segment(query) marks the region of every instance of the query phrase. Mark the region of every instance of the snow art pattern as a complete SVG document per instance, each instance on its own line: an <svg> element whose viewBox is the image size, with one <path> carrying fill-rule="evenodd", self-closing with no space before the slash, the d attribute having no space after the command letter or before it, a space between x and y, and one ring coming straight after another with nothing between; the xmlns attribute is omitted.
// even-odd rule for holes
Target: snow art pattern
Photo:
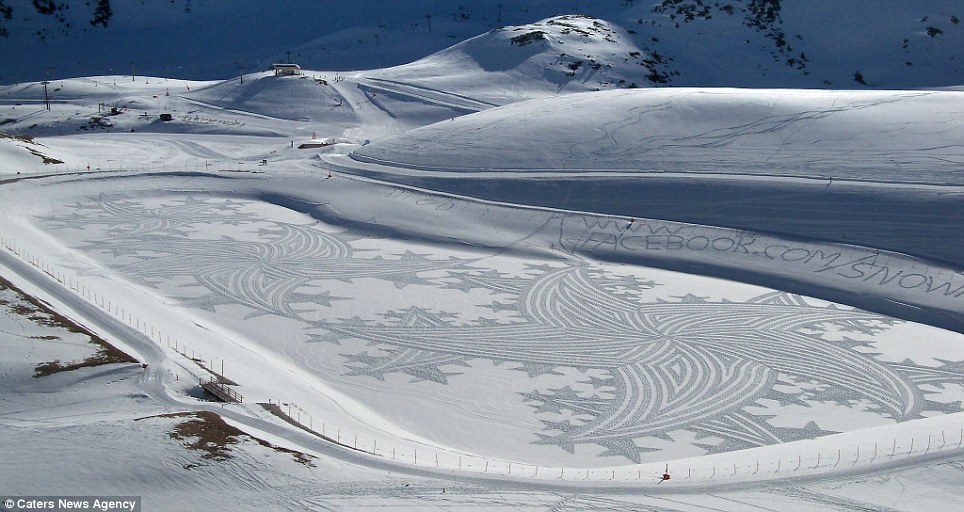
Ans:
<svg viewBox="0 0 964 512"><path fill-rule="evenodd" d="M516 390L516 399L529 404L545 426L531 441L573 452L580 445L601 445L600 455L622 457L635 462L680 431L691 431L695 446L712 453L829 435L813 421L799 428L773 426L761 403L803 406L816 402L860 409L898 422L962 410L960 402L944 403L927 399L931 389L964 382L964 361L940 361L941 366L883 362L875 357L872 336L895 327L897 320L849 308L820 305L799 296L776 292L741 301L713 300L695 295L652 297L663 285L640 277L617 275L613 269L565 262L531 264L522 272L508 273L486 266L486 259L459 258L441 254L376 254L355 244L374 237L366 233L325 231L322 225L299 225L264 218L246 211L244 200L187 197L154 202L104 199L74 206L69 214L43 219L55 229L103 227L103 234L84 250L109 255L111 264L130 279L149 286L174 280L205 288L206 294L182 298L186 306L211 310L220 305L244 305L250 317L272 314L302 322L312 342L335 343L356 339L368 345L344 356L343 373L352 378L383 379L390 374L408 374L412 386L445 385L478 359L511 366L535 378L569 368L579 370L585 379L566 386ZM489 302L470 304L499 314L494 319L453 312L416 306L380 312L381 319L339 318L324 314L334 301L366 299L341 297L319 290L327 283L348 283L364 278L388 281L399 291L411 286L463 292L465 297L489 296ZM236 226L251 236L198 240L199 226ZM828 342L827 332L844 335Z"/></svg>

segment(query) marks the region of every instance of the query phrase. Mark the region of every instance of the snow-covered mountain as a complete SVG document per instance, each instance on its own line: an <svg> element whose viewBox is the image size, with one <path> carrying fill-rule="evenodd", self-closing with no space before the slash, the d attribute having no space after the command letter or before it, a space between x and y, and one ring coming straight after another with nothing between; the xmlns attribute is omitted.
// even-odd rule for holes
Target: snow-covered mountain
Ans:
<svg viewBox="0 0 964 512"><path fill-rule="evenodd" d="M960 85L964 71L959 50L964 44L961 3L954 0L931 0L920 2L881 2L872 0L791 2L776 0L733 0L725 3L702 0L608 0L562 4L548 0L517 2L481 0L467 4L434 1L274 2L269 8L261 1L151 0L139 2L109 2L110 17L97 16L101 2L82 5L66 2L4 2L0 15L0 51L4 61L0 84L44 79L127 73L190 79L224 79L242 72L265 71L272 62L292 60L309 69L341 71L382 68L409 63L491 30L523 25L562 14L585 14L607 21L607 28L630 42L620 60L606 59L609 64L641 62L648 71L637 85L858 88L910 88ZM585 59L587 68L593 63L572 46L558 49L560 67ZM502 62L495 54L487 62Z"/></svg>
<svg viewBox="0 0 964 512"><path fill-rule="evenodd" d="M495 104L518 101L530 97L550 94L632 87L650 83L649 77L655 73L655 59L637 48L626 30L606 21L585 15L563 15L524 25L497 28L412 63L392 68L366 73L366 77L389 83L401 82L431 90L450 90Z"/></svg>

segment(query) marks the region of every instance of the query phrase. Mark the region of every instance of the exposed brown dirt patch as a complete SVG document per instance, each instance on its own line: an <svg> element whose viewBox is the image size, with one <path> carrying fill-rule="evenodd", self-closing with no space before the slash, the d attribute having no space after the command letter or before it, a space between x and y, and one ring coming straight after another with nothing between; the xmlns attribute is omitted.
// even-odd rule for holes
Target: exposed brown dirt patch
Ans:
<svg viewBox="0 0 964 512"><path fill-rule="evenodd" d="M232 458L231 446L239 444L246 438L253 440L259 444L274 451L291 455L296 462L311 467L315 466L311 461L312 457L304 453L274 445L262 439L250 435L241 430L226 423L218 414L206 411L174 413L150 417L177 418L184 417L188 419L175 425L174 429L167 433L171 438L182 442L185 447L203 452L202 458L215 461L222 461ZM134 421L144 420L149 418L140 418Z"/></svg>
<svg viewBox="0 0 964 512"><path fill-rule="evenodd" d="M102 338L92 332L53 310L50 306L36 298L27 294L5 279L0 276L0 290L9 290L15 293L19 300L15 301L0 299L0 305L4 306L14 314L22 316L35 323L43 326L62 329L87 336L90 342L98 347L97 352L91 356L79 362L63 362L58 360L41 363L34 369L34 378L41 378L55 373L114 363L137 363L136 359L115 347ZM56 335L34 337L38 339L53 340L59 339Z"/></svg>
<svg viewBox="0 0 964 512"><path fill-rule="evenodd" d="M44 154L32 147L25 147L30 153L39 158L40 158L45 165L54 164L60 164L65 163L61 160L50 157ZM15 140L36 146L44 146L36 142L30 136L12 135L4 133L0 133L0 138L11 139Z"/></svg>

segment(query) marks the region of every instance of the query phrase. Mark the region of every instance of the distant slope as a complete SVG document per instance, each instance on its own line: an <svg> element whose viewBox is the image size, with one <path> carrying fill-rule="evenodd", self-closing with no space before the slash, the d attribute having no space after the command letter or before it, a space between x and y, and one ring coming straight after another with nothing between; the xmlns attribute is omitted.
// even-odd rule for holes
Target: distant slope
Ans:
<svg viewBox="0 0 964 512"><path fill-rule="evenodd" d="M97 23L93 5L55 8L42 14L30 4L18 2L0 14L0 46L5 64L0 71L0 84L56 78L127 73L193 79L223 79L243 73L264 71L273 62L290 59L311 70L371 70L409 63L493 29L522 25L562 14L587 14L621 27L628 40L648 63L650 80L637 85L854 88L929 88L964 84L964 63L959 51L964 45L964 4L957 0L925 0L910 2L866 0L789 2L778 0L731 0L723 3L706 0L605 0L561 4L553 0L441 2L435 0L327 2L286 2L269 8L259 0L208 1L204 0L147 2L111 2L112 16ZM511 67L511 62L489 63L489 69ZM558 51L571 57L583 58L576 49ZM627 54L623 63L629 65L633 59ZM559 66L571 62L561 57Z"/></svg>
<svg viewBox="0 0 964 512"><path fill-rule="evenodd" d="M964 146L959 135L964 132L964 92L888 92L709 89L666 89L660 90L617 91L551 97L525 102L422 128L360 148L353 155L357 159L432 171L534 171L567 174L589 171L621 171L635 174L659 172L827 177L856 180L964 185Z"/></svg>
<svg viewBox="0 0 964 512"><path fill-rule="evenodd" d="M756 0L713 2L706 0L664 0L658 3L634 3L638 17L634 26L627 18L616 19L648 41L642 48L665 55L673 74L672 84L688 86L791 87L903 89L935 87L964 84L964 63L960 50L964 45L964 3L952 0L934 0L909 2L861 0L810 0L804 1Z"/></svg>
<svg viewBox="0 0 964 512"><path fill-rule="evenodd" d="M390 88L400 83L430 91L453 91L494 104L501 104L554 93L633 87L662 80L655 69L656 60L636 47L626 30L606 21L585 15L566 15L553 17L531 24L498 28L407 65L365 73L383 87Z"/></svg>

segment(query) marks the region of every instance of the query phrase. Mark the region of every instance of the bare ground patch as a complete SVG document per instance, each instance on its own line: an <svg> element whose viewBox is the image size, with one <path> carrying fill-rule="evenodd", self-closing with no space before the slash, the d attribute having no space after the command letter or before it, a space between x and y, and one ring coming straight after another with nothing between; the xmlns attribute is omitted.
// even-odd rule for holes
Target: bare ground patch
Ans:
<svg viewBox="0 0 964 512"><path fill-rule="evenodd" d="M184 447L202 452L202 458L215 461L227 460L233 458L231 446L241 443L245 438L253 440L262 446L278 452L291 455L295 461L309 467L314 467L311 456L301 452L273 445L267 441L250 435L241 430L226 423L218 414L207 411L198 411L167 414L136 419L136 421L152 418L188 418L175 425L173 430L167 433L171 438L182 442Z"/></svg>
<svg viewBox="0 0 964 512"><path fill-rule="evenodd" d="M112 345L94 333L53 310L50 306L36 298L27 294L5 279L0 276L0 290L9 290L18 296L17 300L0 299L0 306L4 306L14 314L21 316L41 326L64 329L70 332L85 335L97 348L97 352L81 361L75 362L63 362L59 360L44 362L37 365L34 371L34 377L39 378L51 375L55 373L114 363L137 363L136 359ZM51 341L61 339L54 335L36 336L35 339Z"/></svg>
<svg viewBox="0 0 964 512"><path fill-rule="evenodd" d="M63 164L63 161L46 155L42 153L33 147L24 146L31 154L41 159L44 165L57 164ZM4 133L0 133L0 138L16 140L34 146L39 146L43 147L43 145L35 142L31 136L13 135Z"/></svg>

